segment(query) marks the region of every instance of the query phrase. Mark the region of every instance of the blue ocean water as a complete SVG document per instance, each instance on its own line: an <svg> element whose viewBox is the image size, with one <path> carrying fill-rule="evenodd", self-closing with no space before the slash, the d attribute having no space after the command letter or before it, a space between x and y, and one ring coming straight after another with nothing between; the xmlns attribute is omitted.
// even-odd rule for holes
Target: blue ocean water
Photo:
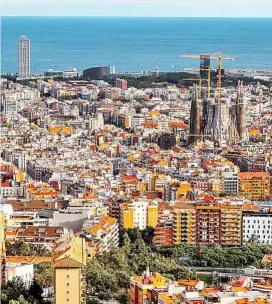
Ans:
<svg viewBox="0 0 272 304"><path fill-rule="evenodd" d="M3 73L17 71L17 44L19 36L26 35L31 39L31 68L32 72L40 73L49 68L60 70L66 69L70 66L75 66L79 71L92 66L107 65L115 65L117 71L139 71L143 69L154 70L157 64L162 71L180 71L185 67L198 66L199 60L186 60L178 58L180 54L214 53L220 51L237 58L235 62L224 62L224 68L259 68L272 69L272 19L245 19L213 18L143 18L101 17L2 17L2 40L1 69Z"/></svg>

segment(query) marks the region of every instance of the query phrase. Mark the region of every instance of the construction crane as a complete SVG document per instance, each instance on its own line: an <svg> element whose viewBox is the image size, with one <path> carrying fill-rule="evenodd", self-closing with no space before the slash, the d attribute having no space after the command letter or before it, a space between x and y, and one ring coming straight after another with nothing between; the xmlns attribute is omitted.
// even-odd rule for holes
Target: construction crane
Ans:
<svg viewBox="0 0 272 304"><path fill-rule="evenodd" d="M206 79L198 78L199 80L200 92L201 92L201 85L203 80L206 80L207 82L207 88L208 98L210 98L211 94L211 68L209 65L208 69L204 69L198 68L184 68L184 71L195 74L196 71L206 71L208 70L208 78ZM200 93L200 97L201 97L201 93ZM186 80L188 79L183 79Z"/></svg>
<svg viewBox="0 0 272 304"><path fill-rule="evenodd" d="M198 81L199 83L199 98L201 98L201 94L202 82L202 78L186 78L182 80L187 81Z"/></svg>
<svg viewBox="0 0 272 304"><path fill-rule="evenodd" d="M179 56L182 58L197 59L217 60L218 72L218 81L217 85L218 93L218 97L217 101L219 105L221 102L221 97L222 77L222 64L223 60L229 60L233 61L237 58L226 55L221 52L219 52L214 54L196 55L183 55ZM210 64L207 68L208 72L211 68Z"/></svg>

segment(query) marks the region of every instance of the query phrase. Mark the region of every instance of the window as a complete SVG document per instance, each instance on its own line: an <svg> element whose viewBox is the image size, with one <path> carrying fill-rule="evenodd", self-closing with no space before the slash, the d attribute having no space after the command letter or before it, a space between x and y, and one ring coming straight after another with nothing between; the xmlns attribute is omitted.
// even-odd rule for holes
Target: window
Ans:
<svg viewBox="0 0 272 304"><path fill-rule="evenodd" d="M70 301L68 297L66 301L67 302L69 302Z"/></svg>
<svg viewBox="0 0 272 304"><path fill-rule="evenodd" d="M69 290L68 291L67 289L66 294L69 294Z"/></svg>
<svg viewBox="0 0 272 304"><path fill-rule="evenodd" d="M70 284L68 283L66 285L68 288Z"/></svg>
<svg viewBox="0 0 272 304"><path fill-rule="evenodd" d="M70 276L68 275L66 275L66 277L68 280Z"/></svg>

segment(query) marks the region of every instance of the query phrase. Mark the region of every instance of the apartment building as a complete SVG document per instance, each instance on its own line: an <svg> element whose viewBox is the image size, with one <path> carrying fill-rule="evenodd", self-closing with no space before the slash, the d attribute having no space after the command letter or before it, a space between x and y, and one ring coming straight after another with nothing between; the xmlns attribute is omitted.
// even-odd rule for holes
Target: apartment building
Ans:
<svg viewBox="0 0 272 304"><path fill-rule="evenodd" d="M222 175L222 185L223 185L222 189L223 193L228 194L237 194L239 190L238 175L236 172L223 172Z"/></svg>
<svg viewBox="0 0 272 304"><path fill-rule="evenodd" d="M154 236L153 241L154 245L159 246L172 245L173 243L173 228L171 227L164 227L158 226L154 228Z"/></svg>
<svg viewBox="0 0 272 304"><path fill-rule="evenodd" d="M21 279L28 288L31 284L33 280L34 274L34 265L32 264L12 263L6 263L5 280L6 282L11 280L16 277L22 278Z"/></svg>
<svg viewBox="0 0 272 304"><path fill-rule="evenodd" d="M173 212L173 243L176 244L184 244L182 243L191 244L196 244L197 239L196 236L197 236L196 231L196 211L195 207L187 206L175 206Z"/></svg>
<svg viewBox="0 0 272 304"><path fill-rule="evenodd" d="M222 205L221 208L221 245L224 246L241 246L242 244L242 210L241 206Z"/></svg>
<svg viewBox="0 0 272 304"><path fill-rule="evenodd" d="M86 304L86 246L84 238L77 238L71 233L66 234L55 243L53 250L53 258L55 273L55 304L73 303L82 304Z"/></svg>
<svg viewBox="0 0 272 304"><path fill-rule="evenodd" d="M140 230L144 229L149 226L152 227L156 227L158 220L158 206L156 202L141 200L136 201L129 203L125 203L121 205L120 219L121 227L125 229L138 227Z"/></svg>
<svg viewBox="0 0 272 304"><path fill-rule="evenodd" d="M243 212L243 217L242 221L243 225L243 244L245 245L247 242L252 241L257 241L264 244L272 244L272 212L270 211L265 212L257 211L254 212L250 211L247 211Z"/></svg>
<svg viewBox="0 0 272 304"><path fill-rule="evenodd" d="M270 192L270 177L268 172L240 172L239 174L238 172L239 184L239 193L249 199L254 201L265 200L269 196Z"/></svg>
<svg viewBox="0 0 272 304"><path fill-rule="evenodd" d="M116 79L116 87L121 89L123 90L127 90L127 81L123 79L117 78Z"/></svg>
<svg viewBox="0 0 272 304"><path fill-rule="evenodd" d="M219 245L220 243L220 206L218 205L211 205L209 206L204 205L200 206L196 206L197 216L197 242L198 244L209 245Z"/></svg>
<svg viewBox="0 0 272 304"><path fill-rule="evenodd" d="M51 250L54 244L54 242L67 233L69 231L63 227L58 227L26 226L22 226L20 227L7 227L5 230L6 241L13 243L17 240L22 240L27 243L30 243L36 245L44 245L47 249Z"/></svg>
<svg viewBox="0 0 272 304"><path fill-rule="evenodd" d="M106 252L110 251L111 248L116 247L118 246L119 242L119 227L118 223L116 219L108 216L101 216L103 217L97 219L91 220L86 220L84 223L84 234L88 240L93 241L95 241L96 245L100 246L102 251Z"/></svg>

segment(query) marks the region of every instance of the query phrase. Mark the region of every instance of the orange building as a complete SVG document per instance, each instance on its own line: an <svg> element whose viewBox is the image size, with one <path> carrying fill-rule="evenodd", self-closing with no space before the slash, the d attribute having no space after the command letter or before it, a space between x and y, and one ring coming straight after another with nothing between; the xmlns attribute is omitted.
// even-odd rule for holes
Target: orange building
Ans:
<svg viewBox="0 0 272 304"><path fill-rule="evenodd" d="M172 227L161 227L159 226L154 228L154 234L153 243L158 246L162 246L169 245L173 244L173 231Z"/></svg>
<svg viewBox="0 0 272 304"><path fill-rule="evenodd" d="M270 177L268 172L240 172L239 174L238 172L239 184L239 193L249 199L255 201L268 199L270 192Z"/></svg>
<svg viewBox="0 0 272 304"><path fill-rule="evenodd" d="M197 236L198 244L215 245L220 244L220 207L219 205L209 206L204 205L202 206L196 206L197 214Z"/></svg>

